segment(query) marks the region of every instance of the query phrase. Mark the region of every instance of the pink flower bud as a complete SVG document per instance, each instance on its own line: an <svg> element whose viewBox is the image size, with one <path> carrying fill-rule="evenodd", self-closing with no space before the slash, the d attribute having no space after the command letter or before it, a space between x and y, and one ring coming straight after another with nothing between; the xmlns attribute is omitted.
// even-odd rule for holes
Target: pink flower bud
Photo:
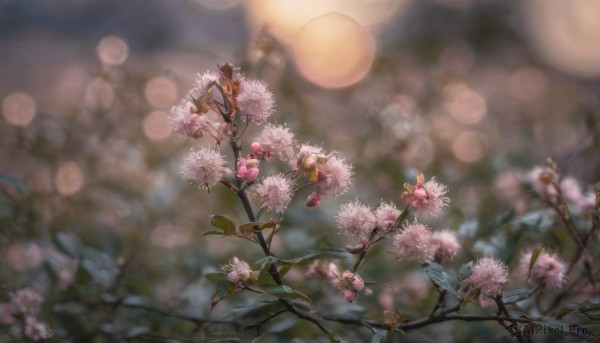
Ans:
<svg viewBox="0 0 600 343"><path fill-rule="evenodd" d="M342 278L344 279L348 279L352 277L352 272L351 272L348 270L347 270L342 273Z"/></svg>
<svg viewBox="0 0 600 343"><path fill-rule="evenodd" d="M239 162L238 168L236 174L236 176L240 179L244 180L248 172L248 170L245 164L245 160L243 160Z"/></svg>
<svg viewBox="0 0 600 343"><path fill-rule="evenodd" d="M319 205L320 201L320 196L315 192L314 192L308 196L305 204L307 208L308 208L312 209L317 207Z"/></svg>
<svg viewBox="0 0 600 343"><path fill-rule="evenodd" d="M343 292L343 295L346 300L351 303L352 302L356 299L356 294L353 292L349 290L347 290Z"/></svg>
<svg viewBox="0 0 600 343"><path fill-rule="evenodd" d="M257 159L253 158L249 158L247 159L246 160L246 166L248 169L258 167L259 163L259 161Z"/></svg>
<svg viewBox="0 0 600 343"><path fill-rule="evenodd" d="M244 178L246 182L254 182L256 179L259 173L259 169L255 167L247 170L246 177Z"/></svg>
<svg viewBox="0 0 600 343"><path fill-rule="evenodd" d="M240 279L240 278L237 272L235 271L231 271L227 276L228 281L232 283L237 283Z"/></svg>
<svg viewBox="0 0 600 343"><path fill-rule="evenodd" d="M356 276L356 277L353 282L353 284L354 288L358 291L361 291L364 287L365 285L363 280L360 276Z"/></svg>
<svg viewBox="0 0 600 343"><path fill-rule="evenodd" d="M414 191L414 197L419 200L425 199L427 196L427 192L423 189L418 189Z"/></svg>
<svg viewBox="0 0 600 343"><path fill-rule="evenodd" d="M254 142L251 144L251 148L253 152L259 155L262 154L263 150L261 145L262 144L258 142Z"/></svg>

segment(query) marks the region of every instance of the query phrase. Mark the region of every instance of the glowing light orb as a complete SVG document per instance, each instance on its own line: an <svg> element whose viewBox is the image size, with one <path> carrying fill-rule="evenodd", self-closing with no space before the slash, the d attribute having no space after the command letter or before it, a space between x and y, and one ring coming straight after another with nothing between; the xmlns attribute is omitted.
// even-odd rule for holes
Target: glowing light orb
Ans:
<svg viewBox="0 0 600 343"><path fill-rule="evenodd" d="M17 93L12 93L5 97L2 104L3 116L10 125L26 127L34 119L37 110L35 101L28 93L15 92Z"/></svg>
<svg viewBox="0 0 600 343"><path fill-rule="evenodd" d="M149 103L156 107L161 108L167 108L175 104L178 97L177 90L177 86L174 81L166 77L160 76L152 79L146 84L145 90L145 94L147 99Z"/></svg>
<svg viewBox="0 0 600 343"><path fill-rule="evenodd" d="M171 132L170 122L168 116L165 112L159 111L154 111L146 116L143 122L143 131L146 136L147 137L152 140L159 141L166 139L170 136Z"/></svg>
<svg viewBox="0 0 600 343"><path fill-rule="evenodd" d="M64 163L60 165L56 174L55 181L55 185L58 191L61 195L66 196L72 195L78 192L81 188L83 184L84 179L84 175L82 170L77 163L70 161Z"/></svg>
<svg viewBox="0 0 600 343"><path fill-rule="evenodd" d="M294 55L300 72L308 79L314 83L323 87L332 88L344 87L360 81L369 71L375 55L375 42L366 29L353 19L340 13L329 13L311 20L298 32L294 44Z"/></svg>
<svg viewBox="0 0 600 343"><path fill-rule="evenodd" d="M101 40L97 47L97 51L100 61L108 65L119 65L123 63L128 58L129 54L129 47L127 43L123 39L113 36L107 36Z"/></svg>

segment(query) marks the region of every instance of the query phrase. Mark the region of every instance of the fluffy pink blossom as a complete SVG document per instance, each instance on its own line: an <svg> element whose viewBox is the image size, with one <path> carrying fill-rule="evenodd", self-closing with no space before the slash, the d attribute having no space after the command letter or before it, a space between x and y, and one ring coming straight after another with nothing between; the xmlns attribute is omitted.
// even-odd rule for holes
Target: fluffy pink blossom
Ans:
<svg viewBox="0 0 600 343"><path fill-rule="evenodd" d="M201 147L200 149L191 151L184 160L182 167L182 172L185 179L196 183L201 187L209 187L220 181L227 170L225 166L226 162L221 154L211 149Z"/></svg>
<svg viewBox="0 0 600 343"><path fill-rule="evenodd" d="M350 290L345 290L344 292L343 290L343 295L346 300L351 303L355 300L356 300L356 293Z"/></svg>
<svg viewBox="0 0 600 343"><path fill-rule="evenodd" d="M294 156L294 134L287 128L283 126L270 124L265 126L253 145L253 150L256 149L261 152L259 154L267 160L271 160L275 157L284 161L288 160ZM259 145L255 145L256 142Z"/></svg>
<svg viewBox="0 0 600 343"><path fill-rule="evenodd" d="M355 275L354 278L353 282L352 280L352 285L355 290L360 291L364 289L365 285L364 280L359 275Z"/></svg>
<svg viewBox="0 0 600 343"><path fill-rule="evenodd" d="M262 206L264 206L271 210L281 213L287 208L292 196L292 183L282 175L274 175L265 178L257 187L256 191L261 200Z"/></svg>
<svg viewBox="0 0 600 343"><path fill-rule="evenodd" d="M228 265L223 267L222 269L229 272L227 276L228 281L232 283L237 283L243 281L248 281L252 276L252 271L248 263L235 257L233 257Z"/></svg>
<svg viewBox="0 0 600 343"><path fill-rule="evenodd" d="M239 159L237 168L236 175L241 181L246 182L254 182L259 174L259 161L254 158L249 158L245 159Z"/></svg>
<svg viewBox="0 0 600 343"><path fill-rule="evenodd" d="M198 99L202 97L207 92L207 88L211 82L217 82L219 78L218 74L211 72L207 71L203 74L198 74L194 81L193 86L189 93L189 96L194 99ZM213 98L216 94L216 88L213 87L211 91L209 91L209 95Z"/></svg>
<svg viewBox="0 0 600 343"><path fill-rule="evenodd" d="M236 99L239 109L243 111L247 115L249 119L255 122L262 122L268 118L273 112L274 103L273 94L267 89L266 85L263 81L253 80L241 80L240 87Z"/></svg>
<svg viewBox="0 0 600 343"><path fill-rule="evenodd" d="M423 184L424 179L423 175L419 174L416 185L405 184L406 191L402 193L402 198L407 206L411 206L414 210L417 217L424 218L434 218L440 215L449 202L449 198L444 196L447 192L446 186L435 181L435 177L424 183Z"/></svg>
<svg viewBox="0 0 600 343"><path fill-rule="evenodd" d="M404 228L394 236L394 245L396 246L399 258L402 259L412 261L425 262L430 258L432 250L432 234L430 230L427 226L414 222L414 223L404 226Z"/></svg>
<svg viewBox="0 0 600 343"><path fill-rule="evenodd" d="M444 261L450 261L454 259L459 252L460 248L461 247L456 235L453 231L447 230L440 231L433 232L432 242L434 260L440 263Z"/></svg>
<svg viewBox="0 0 600 343"><path fill-rule="evenodd" d="M351 165L345 163L342 159L338 159L335 155L326 161L325 163L318 165L318 176L317 178L318 182L316 186L319 194L324 195L338 196L346 192L351 184L352 170Z"/></svg>
<svg viewBox="0 0 600 343"><path fill-rule="evenodd" d="M25 336L34 341L45 340L50 338L54 335L52 331L47 324L39 320L32 316L27 316L25 320L25 327L24 332Z"/></svg>
<svg viewBox="0 0 600 343"><path fill-rule="evenodd" d="M375 211L375 215L377 219L377 227L381 230L385 231L389 231L392 227L392 226L401 214L401 211L397 209L394 204L390 203L381 202L379 206Z"/></svg>
<svg viewBox="0 0 600 343"><path fill-rule="evenodd" d="M479 290L481 294L491 297L494 297L501 294L503 285L508 281L507 277L508 273L507 268L500 260L488 257L485 257L480 259L474 264L471 275L463 281L463 285L468 287L470 291L473 290Z"/></svg>
<svg viewBox="0 0 600 343"><path fill-rule="evenodd" d="M307 271L306 275L310 277L316 277L326 279L330 282L331 285L337 285L340 280L340 274L339 269L336 263L317 259L312 262Z"/></svg>
<svg viewBox="0 0 600 343"><path fill-rule="evenodd" d="M189 100L184 99L180 104L171 108L169 119L172 127L173 131L188 137L197 138L203 135L201 131L207 124L208 119L203 115L198 115L190 110L195 107Z"/></svg>
<svg viewBox="0 0 600 343"><path fill-rule="evenodd" d="M11 294L11 304L10 302L11 311L15 314L36 315L40 312L41 305L43 302L43 297L38 293L28 288L23 288Z"/></svg>
<svg viewBox="0 0 600 343"><path fill-rule="evenodd" d="M515 273L519 278L527 280L531 284L536 284L545 286L549 288L559 288L564 284L565 278L566 265L555 255L542 251L531 269L531 274L529 271L532 252L528 252L523 254L520 259L517 267Z"/></svg>
<svg viewBox="0 0 600 343"><path fill-rule="evenodd" d="M342 205L337 216L337 223L343 234L350 238L363 241L367 240L367 237L376 224L376 218L371 209L359 202L354 202L352 203Z"/></svg>

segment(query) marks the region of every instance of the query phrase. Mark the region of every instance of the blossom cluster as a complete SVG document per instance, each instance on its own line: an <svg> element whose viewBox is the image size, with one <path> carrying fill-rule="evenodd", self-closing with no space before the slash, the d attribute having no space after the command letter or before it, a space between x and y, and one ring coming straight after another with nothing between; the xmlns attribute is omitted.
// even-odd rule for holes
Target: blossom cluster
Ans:
<svg viewBox="0 0 600 343"><path fill-rule="evenodd" d="M560 194L571 210L575 213L579 213L588 209L593 209L596 205L596 194L591 190L584 192L582 187L578 180L571 176L561 176L558 172L547 167L536 166L527 173L526 178L534 191L542 198L552 202L556 202Z"/></svg>
<svg viewBox="0 0 600 343"><path fill-rule="evenodd" d="M266 122L274 111L274 102L273 95L263 81L246 79L240 76L238 70L228 63L218 68L218 73L208 72L198 74L193 87L179 105L172 107L170 118L173 130L187 137L198 138L207 133L215 139L216 146L212 148L202 147L194 149L185 157L182 167L182 172L185 179L207 189L220 182L227 182L233 178L238 187L242 184L249 186L258 182L254 194L264 208L281 213L286 209L295 191L295 186L304 178L315 190L307 197L306 206L312 208L317 207L323 196L339 196L349 188L352 174L352 167L334 153L325 153L322 148L309 145L298 145L293 132L284 125L279 125ZM263 125L262 130L247 147L238 145L239 138L237 130L238 123ZM281 160L293 169L288 173L267 176L259 180L261 163ZM234 148L235 165L230 169L225 157L219 151L218 147L224 138L230 138ZM241 155L244 150L249 152L245 155Z"/></svg>
<svg viewBox="0 0 600 343"><path fill-rule="evenodd" d="M17 323L19 319L23 328L22 331L27 338L32 341L37 341L49 339L53 336L53 332L46 323L38 319L44 298L38 293L28 288L24 288L10 294L10 303L6 304L0 302L0 322L4 325L11 325Z"/></svg>

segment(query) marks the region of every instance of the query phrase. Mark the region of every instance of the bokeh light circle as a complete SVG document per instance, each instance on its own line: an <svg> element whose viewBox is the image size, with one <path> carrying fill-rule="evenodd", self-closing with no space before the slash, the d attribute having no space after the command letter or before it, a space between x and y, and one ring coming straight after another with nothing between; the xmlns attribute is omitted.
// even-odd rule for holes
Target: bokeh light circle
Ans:
<svg viewBox="0 0 600 343"><path fill-rule="evenodd" d="M146 137L152 140L159 141L166 139L170 136L171 132L170 122L168 116L165 112L159 111L154 111L146 116L143 122L143 131Z"/></svg>
<svg viewBox="0 0 600 343"><path fill-rule="evenodd" d="M37 110L35 101L29 94L20 92L12 93L5 97L2 104L3 116L10 125L26 127L34 119Z"/></svg>
<svg viewBox="0 0 600 343"><path fill-rule="evenodd" d="M311 20L298 32L294 44L294 54L299 70L307 79L320 86L328 88L338 88L353 84L361 80L369 71L375 55L375 42L367 30L355 20L343 14L337 13L329 13Z"/></svg>
<svg viewBox="0 0 600 343"><path fill-rule="evenodd" d="M60 165L57 171L55 179L55 186L58 191L61 195L66 196L72 195L78 192L81 188L83 184L84 179L84 175L82 170L78 164L72 161L68 161Z"/></svg>
<svg viewBox="0 0 600 343"><path fill-rule="evenodd" d="M600 76L600 25L598 14L600 10L600 1L594 0L531 0L522 2L524 10L523 19L535 47L543 58L551 65L563 71L577 76L590 77Z"/></svg>
<svg viewBox="0 0 600 343"><path fill-rule="evenodd" d="M97 47L97 51L100 61L108 65L119 65L123 63L128 58L129 54L129 47L126 41L118 37L112 36L107 36L101 40Z"/></svg>
<svg viewBox="0 0 600 343"><path fill-rule="evenodd" d="M175 104L178 97L177 85L174 81L168 78L163 76L159 76L154 78L147 82L145 89L145 94L147 99L149 103L158 108L167 108Z"/></svg>
<svg viewBox="0 0 600 343"><path fill-rule="evenodd" d="M480 161L484 157L485 151L484 143L485 143L484 137L480 134L476 132L467 130L462 132L456 137L452 143L452 150L455 157L459 160L468 163L474 163Z"/></svg>

